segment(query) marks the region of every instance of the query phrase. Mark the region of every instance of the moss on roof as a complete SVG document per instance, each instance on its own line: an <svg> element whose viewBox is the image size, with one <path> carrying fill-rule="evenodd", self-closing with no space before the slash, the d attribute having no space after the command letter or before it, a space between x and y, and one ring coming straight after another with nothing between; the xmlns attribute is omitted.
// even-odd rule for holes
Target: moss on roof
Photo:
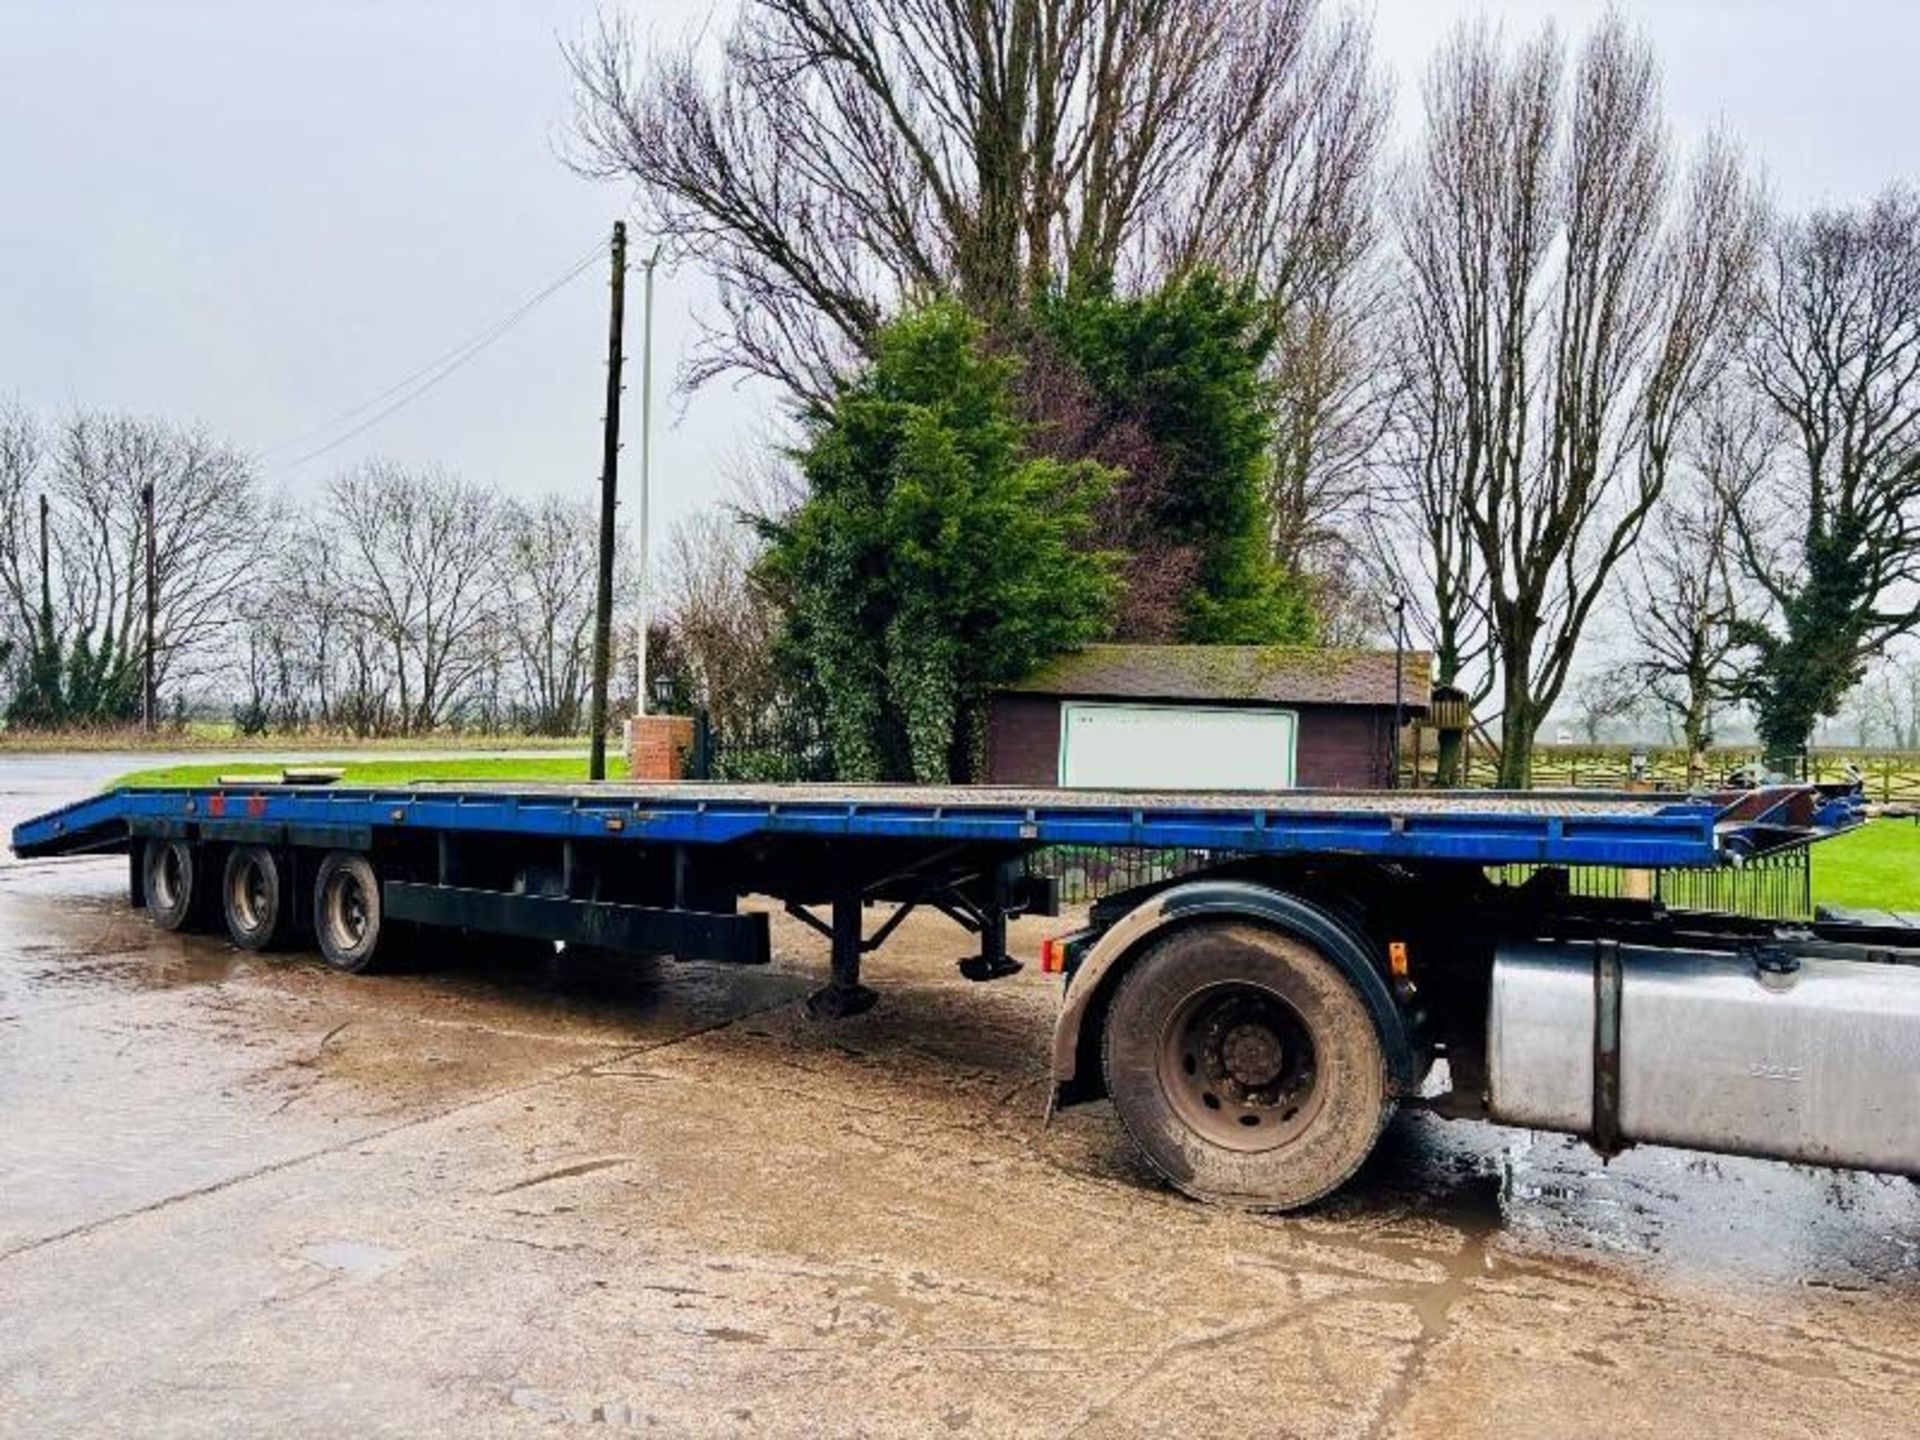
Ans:
<svg viewBox="0 0 1920 1440"><path fill-rule="evenodd" d="M1174 700L1209 700L1285 704L1393 705L1395 698L1395 653L1388 651L1286 645L1234 646L1101 644L1058 657L1024 680L1005 689L1017 693ZM1409 710L1424 708L1429 688L1430 655L1411 650L1401 657L1402 698Z"/></svg>

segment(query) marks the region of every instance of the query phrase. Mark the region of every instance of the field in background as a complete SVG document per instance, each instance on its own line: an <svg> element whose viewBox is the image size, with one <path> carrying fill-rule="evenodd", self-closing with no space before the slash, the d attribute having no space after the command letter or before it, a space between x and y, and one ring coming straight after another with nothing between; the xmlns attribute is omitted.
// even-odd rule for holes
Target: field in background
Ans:
<svg viewBox="0 0 1920 1440"><path fill-rule="evenodd" d="M452 758L445 759L343 760L314 759L297 762L293 768L342 769L341 786L402 785L413 780L586 781L588 761L585 755L525 755ZM281 765L250 767L245 761L216 764L177 765L136 771L121 775L103 788L210 786L223 777L254 776L268 780L279 779ZM610 751L608 758L609 779L623 779L626 774L626 759Z"/></svg>
<svg viewBox="0 0 1920 1440"><path fill-rule="evenodd" d="M115 751L174 753L200 751L324 752L328 750L375 751L489 750L542 751L585 754L588 737L562 737L441 731L424 734L370 738L310 732L277 732L243 736L229 722L190 722L180 727L164 726L150 734L136 727L54 731L0 729L0 753L89 753Z"/></svg>

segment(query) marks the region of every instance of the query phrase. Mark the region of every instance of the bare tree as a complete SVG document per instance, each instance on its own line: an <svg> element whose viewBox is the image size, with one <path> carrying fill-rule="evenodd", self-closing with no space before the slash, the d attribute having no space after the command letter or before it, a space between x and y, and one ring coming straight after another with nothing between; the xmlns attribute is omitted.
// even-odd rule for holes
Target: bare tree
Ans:
<svg viewBox="0 0 1920 1440"><path fill-rule="evenodd" d="M1734 496L1746 492L1769 463L1774 440L1766 411L1733 386L1722 386L1691 428L1686 471L1673 481L1650 526L1634 549L1633 580L1622 605L1636 651L1629 672L1674 724L1687 753L1689 784L1700 783L1715 711L1739 697L1738 665L1743 583L1738 564Z"/></svg>
<svg viewBox="0 0 1920 1440"><path fill-rule="evenodd" d="M598 538L598 511L591 503L550 496L536 502L511 502L507 508L506 564L513 594L506 625L530 730L544 735L576 735L585 727L584 710L590 680L595 568Z"/></svg>
<svg viewBox="0 0 1920 1440"><path fill-rule="evenodd" d="M1004 316L1055 282L1102 283L1120 273L1229 253L1246 263L1312 270L1335 248L1321 233L1351 222L1352 208L1323 203L1373 137L1366 124L1322 123L1327 107L1378 102L1348 82L1365 68L1365 31L1352 25L1322 40L1313 0L749 0L721 48L720 80L708 77L691 46L644 55L630 25L613 19L568 53L576 82L575 164L586 174L638 182L654 229L715 273L726 320L690 371L693 381L736 367L774 378L795 395L820 401L901 295L955 294L986 317Z"/></svg>
<svg viewBox="0 0 1920 1440"><path fill-rule="evenodd" d="M1618 670L1610 668L1587 672L1571 686L1574 714L1583 740L1589 745L1601 744L1608 727L1616 723L1636 719L1640 713L1644 692Z"/></svg>
<svg viewBox="0 0 1920 1440"><path fill-rule="evenodd" d="M1891 667L1888 683L1897 717L1895 736L1898 747L1904 751L1920 750L1920 663L1910 658Z"/></svg>
<svg viewBox="0 0 1920 1440"><path fill-rule="evenodd" d="M1883 721L1892 745L1902 751L1920 750L1920 662L1909 656L1902 660L1885 659L1870 675L1861 688L1871 694L1870 707Z"/></svg>
<svg viewBox="0 0 1920 1440"><path fill-rule="evenodd" d="M233 672L240 688L232 709L235 726L242 735L299 731L307 726L306 689L302 663L304 616L285 603L287 597L279 585L268 582L250 590L239 603Z"/></svg>
<svg viewBox="0 0 1920 1440"><path fill-rule="evenodd" d="M1885 668L1880 668L1866 677L1851 693L1840 717L1851 725L1850 741L1855 748L1865 750L1884 743L1899 747L1902 724L1894 678Z"/></svg>
<svg viewBox="0 0 1920 1440"><path fill-rule="evenodd" d="M1660 112L1658 73L1648 45L1615 16L1602 21L1584 43L1570 76L1551 28L1512 53L1485 23L1461 28L1435 59L1425 90L1426 130L1402 197L1398 222L1414 331L1428 347L1413 382L1454 392L1413 403L1451 431L1441 442L1450 517L1457 512L1469 538L1501 680L1502 785L1528 785L1536 731L1564 689L1581 634L1616 565L1634 542L1666 483L1677 428L1720 369L1759 238L1758 205L1726 144L1711 140L1678 184Z"/></svg>
<svg viewBox="0 0 1920 1440"><path fill-rule="evenodd" d="M1491 695L1496 677L1487 591L1466 488L1473 475L1463 394L1454 386L1453 355L1444 307L1422 304L1417 295L1395 313L1388 351L1395 399L1382 440L1380 486L1364 517L1371 551L1406 600L1411 626L1432 653L1435 686L1459 689L1472 712ZM1463 775L1463 732L1441 731L1434 783L1444 788L1459 784Z"/></svg>
<svg viewBox="0 0 1920 1440"><path fill-rule="evenodd" d="M1364 556L1365 513L1372 493L1373 463L1391 421L1391 370L1380 351L1384 298L1378 270L1361 259L1327 291L1305 299L1283 316L1272 372L1276 412L1276 438L1265 499L1274 557L1290 572L1320 586L1341 584Z"/></svg>
<svg viewBox="0 0 1920 1440"><path fill-rule="evenodd" d="M384 700L392 679L377 663L387 651L373 639L372 628L355 610L340 582L340 541L315 515L307 514L288 524L288 539L267 570L264 589L276 614L263 618L268 634L257 643L267 650L285 646L288 671L287 723L329 730L343 729L362 736L384 733L392 726ZM349 661L357 651L370 662L356 675Z"/></svg>
<svg viewBox="0 0 1920 1440"><path fill-rule="evenodd" d="M1920 397L1920 195L1897 186L1856 210L1823 211L1777 227L1765 267L1747 374L1786 427L1792 460L1755 477L1733 498L1743 561L1771 603L1771 614L1743 630L1757 657L1745 687L1757 710L1757 728L1770 756L1787 757L1804 748L1819 718L1834 714L1869 660L1920 620Z"/></svg>
<svg viewBox="0 0 1920 1440"><path fill-rule="evenodd" d="M36 488L42 475L44 441L40 425L32 414L13 402L0 402L0 682L9 679L14 659L27 651L37 624L41 583L38 557Z"/></svg>
<svg viewBox="0 0 1920 1440"><path fill-rule="evenodd" d="M157 689L182 684L222 658L236 599L272 543L271 524L246 455L199 430L123 415L82 412L61 423L51 445L49 492L54 502L56 553L70 671L81 709L136 710L144 637L146 522L141 492L151 486L154 501L156 619L153 650Z"/></svg>
<svg viewBox="0 0 1920 1440"><path fill-rule="evenodd" d="M673 528L661 579L672 645L692 679L696 697L723 731L749 730L777 704L780 692L774 661L774 643L781 624L777 611L752 578L761 545L750 526L724 514L705 513Z"/></svg>
<svg viewBox="0 0 1920 1440"><path fill-rule="evenodd" d="M346 661L357 700L372 703L382 667L393 678L398 728L404 733L431 731L453 719L487 669L495 649L504 596L500 581L499 504L492 494L443 471L410 471L386 461L371 461L328 482L323 517L341 599L361 626L348 630ZM372 640L385 652L376 656Z"/></svg>

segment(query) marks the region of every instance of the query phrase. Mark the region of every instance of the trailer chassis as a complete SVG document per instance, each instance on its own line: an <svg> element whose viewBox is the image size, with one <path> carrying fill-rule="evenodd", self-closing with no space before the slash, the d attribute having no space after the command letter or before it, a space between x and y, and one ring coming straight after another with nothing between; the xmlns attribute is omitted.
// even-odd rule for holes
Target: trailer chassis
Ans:
<svg viewBox="0 0 1920 1440"><path fill-rule="evenodd" d="M830 941L830 980L808 998L808 1011L819 1018L844 1018L871 1009L878 995L861 981L861 958L879 948L909 915L924 907L944 915L976 939L974 952L959 961L960 973L978 983L1003 978L1023 968L1007 951L1008 922L1025 914L1057 915L1054 884L1024 871L1025 846L969 841L878 848L858 841L770 848L748 860L708 847L676 842L636 867L632 846L565 837L542 848L442 830L427 838L379 833L372 827L308 825L225 818L199 820L136 817L128 823L132 902L144 905L147 866L141 842L156 840L216 847L265 847L297 871L301 856L336 851L379 857L384 921L630 952L753 965L768 963L772 948L766 913L739 911L744 895L763 892L783 901L786 912ZM866 909L890 901L896 908L868 935ZM209 895L200 901L209 918L217 900Z"/></svg>

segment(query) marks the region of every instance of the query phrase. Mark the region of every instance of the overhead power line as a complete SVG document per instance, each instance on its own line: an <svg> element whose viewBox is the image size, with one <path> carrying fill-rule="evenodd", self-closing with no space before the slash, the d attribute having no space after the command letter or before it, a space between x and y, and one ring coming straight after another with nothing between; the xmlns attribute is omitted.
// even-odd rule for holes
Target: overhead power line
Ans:
<svg viewBox="0 0 1920 1440"><path fill-rule="evenodd" d="M591 267L603 252L598 243L553 280L490 325L384 389L299 436L255 453L256 461L301 446L310 447L274 468L274 475L291 471L344 445L438 386L509 332L528 315ZM358 419L360 423L317 444L312 442Z"/></svg>

